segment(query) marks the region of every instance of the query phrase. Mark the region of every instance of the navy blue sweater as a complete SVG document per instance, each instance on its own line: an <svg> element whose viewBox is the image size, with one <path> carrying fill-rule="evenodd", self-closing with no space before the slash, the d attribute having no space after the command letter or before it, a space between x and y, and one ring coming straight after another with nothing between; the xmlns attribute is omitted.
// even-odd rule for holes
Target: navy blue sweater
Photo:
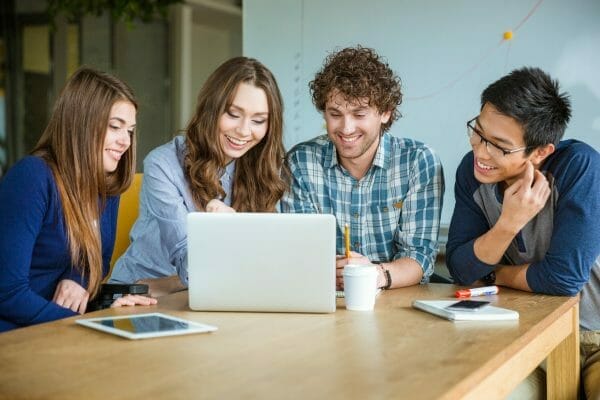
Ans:
<svg viewBox="0 0 600 400"><path fill-rule="evenodd" d="M81 274L72 265L68 247L62 206L53 175L48 165L40 157L28 156L17 163L6 175L0 183L0 332L11 329L72 316L76 313L51 301L58 282L64 279L72 279L87 288L87 280L82 279ZM108 198L100 220L104 274L107 274L114 244L119 196Z"/></svg>
<svg viewBox="0 0 600 400"><path fill-rule="evenodd" d="M600 254L600 154L590 146L576 140L568 140L560 143L555 152L547 158L540 169L548 178L553 192L545 207L517 236L505 254L505 259L501 262L507 264L530 263L526 276L527 283L534 292L556 295L576 295L590 279L590 271L598 261ZM497 220L493 215L498 213L492 210L496 205L481 199L482 185L475 179L473 171L473 153L469 152L464 158L457 170L455 189L456 205L451 222L447 247L447 264L451 274L458 284L468 285L490 273L496 267L482 262L475 256L473 247L475 239L487 232ZM494 184L500 206L503 195ZM544 248L530 249L540 243L545 243ZM594 287L596 298L600 292L600 287ZM529 259L524 254L537 254ZM550 219L540 224L540 218ZM511 247L513 256L509 258Z"/></svg>
<svg viewBox="0 0 600 400"><path fill-rule="evenodd" d="M560 142L556 150L543 164L540 169L549 179L552 191L551 197L542 211L524 227L507 250L502 264L530 263L526 276L528 285L534 292L555 295L576 295L588 281L594 286L598 285L600 245L600 155L592 147L574 140ZM482 262L475 256L473 245L476 239L488 231L496 222L501 208L502 196L496 184L492 185L498 197L498 205L494 200L486 202L481 194L487 190L473 176L473 153L469 152L464 158L457 170L455 190L456 202L448 236L447 255L448 269L457 283L467 285L493 271L495 267ZM598 304L600 287L592 287L588 292L589 301ZM594 268L594 279L590 280L591 269Z"/></svg>

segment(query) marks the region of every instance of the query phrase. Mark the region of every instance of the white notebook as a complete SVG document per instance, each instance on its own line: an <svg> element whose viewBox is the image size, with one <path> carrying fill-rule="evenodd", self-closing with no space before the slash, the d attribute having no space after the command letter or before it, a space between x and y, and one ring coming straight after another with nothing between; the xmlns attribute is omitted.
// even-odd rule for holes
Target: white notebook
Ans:
<svg viewBox="0 0 600 400"><path fill-rule="evenodd" d="M489 321L512 320L518 320L519 316L518 312L513 310L492 306L487 306L475 311L461 311L449 310L446 307L456 302L456 300L416 300L412 303L413 307L453 321Z"/></svg>

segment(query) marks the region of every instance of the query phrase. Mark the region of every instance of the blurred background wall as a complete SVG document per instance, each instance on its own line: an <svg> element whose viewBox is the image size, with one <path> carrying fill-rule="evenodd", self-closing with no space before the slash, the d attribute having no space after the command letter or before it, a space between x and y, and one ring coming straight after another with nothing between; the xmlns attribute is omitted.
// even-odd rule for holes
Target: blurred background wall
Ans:
<svg viewBox="0 0 600 400"><path fill-rule="evenodd" d="M40 136L48 120L53 102L68 77L79 65L87 65L114 73L132 86L140 104L138 115L138 171L145 155L153 148L167 141L184 127L194 109L197 92L210 72L225 59L242 54L242 0L187 0L169 7L167 18L156 18L150 22L135 21L129 24L113 19L108 12L100 16L85 16L75 21L67 21L63 15L57 18L53 29L47 11L46 0L2 0L0 7L0 171L4 171L31 150Z"/></svg>

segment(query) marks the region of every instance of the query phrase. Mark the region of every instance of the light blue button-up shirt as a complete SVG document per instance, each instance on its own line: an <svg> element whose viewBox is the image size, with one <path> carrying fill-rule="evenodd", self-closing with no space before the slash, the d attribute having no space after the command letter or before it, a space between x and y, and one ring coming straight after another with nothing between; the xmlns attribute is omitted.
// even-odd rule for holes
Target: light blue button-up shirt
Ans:
<svg viewBox="0 0 600 400"><path fill-rule="evenodd" d="M184 136L178 136L171 141L153 150L144 160L144 174L141 191L139 216L130 233L131 244L123 255L116 262L109 283L133 283L141 279L165 277L177 274L187 285L187 237L186 222L187 214L198 210L195 204L183 169L186 148ZM226 194L224 203L230 206L235 165L235 161L228 164L220 179L221 184Z"/></svg>

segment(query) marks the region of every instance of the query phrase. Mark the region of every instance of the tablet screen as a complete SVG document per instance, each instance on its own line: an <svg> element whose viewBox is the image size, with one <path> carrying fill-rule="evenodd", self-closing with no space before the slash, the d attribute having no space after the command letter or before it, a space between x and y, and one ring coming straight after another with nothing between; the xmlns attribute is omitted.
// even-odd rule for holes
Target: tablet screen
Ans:
<svg viewBox="0 0 600 400"><path fill-rule="evenodd" d="M210 332L215 331L217 328L213 326L186 320L159 313L150 313L116 317L108 317L85 319L80 319L76 321L79 324L106 332L133 339L147 338L191 333Z"/></svg>
<svg viewBox="0 0 600 400"><path fill-rule="evenodd" d="M134 318L112 319L95 321L93 322L105 326L123 330L128 332L135 333L162 332L175 330L188 329L189 325L188 323L174 320L155 315L150 315L146 316Z"/></svg>

